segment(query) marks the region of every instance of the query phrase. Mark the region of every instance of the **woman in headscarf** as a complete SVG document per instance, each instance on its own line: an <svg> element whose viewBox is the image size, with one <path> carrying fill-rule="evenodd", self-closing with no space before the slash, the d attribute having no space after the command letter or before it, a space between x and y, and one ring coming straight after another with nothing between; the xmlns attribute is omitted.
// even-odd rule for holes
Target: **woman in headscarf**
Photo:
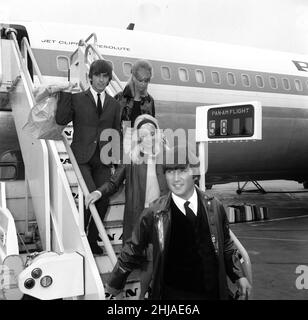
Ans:
<svg viewBox="0 0 308 320"><path fill-rule="evenodd" d="M127 239L131 237L133 228L144 208L149 207L152 201L167 193L168 189L163 170L163 152L166 147L165 141L161 135L157 120L148 114L144 114L137 117L132 132L130 140L126 132L126 141L124 141L124 146L125 150L128 155L129 163L119 165L109 180L96 190L86 197L86 206L88 207L90 203L93 203L102 197L109 197L116 192L125 180L125 204L123 226L123 234L122 239L124 244ZM140 276L141 288L140 298L143 299L148 288L152 272L152 267L151 248L145 253L146 259L145 264Z"/></svg>

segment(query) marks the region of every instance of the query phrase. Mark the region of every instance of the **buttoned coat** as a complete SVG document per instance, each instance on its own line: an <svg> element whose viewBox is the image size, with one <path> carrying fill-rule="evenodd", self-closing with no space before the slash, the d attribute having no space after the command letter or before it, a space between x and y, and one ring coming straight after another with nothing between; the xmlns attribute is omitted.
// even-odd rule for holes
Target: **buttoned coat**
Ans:
<svg viewBox="0 0 308 320"><path fill-rule="evenodd" d="M144 209L146 193L147 175L147 164L144 163L140 164L128 164L119 166L108 182L104 183L98 190L105 196L109 197L117 191L125 180L125 204L123 224L123 237L122 235L123 244L130 236L131 238L132 231L141 214ZM167 184L163 170L163 166L160 164L156 164L156 172L160 193L161 196L167 194L169 190Z"/></svg>
<svg viewBox="0 0 308 320"><path fill-rule="evenodd" d="M60 92L57 108L56 117L56 122L61 125L65 125L72 121L74 130L73 139L71 146L76 159L79 164L87 163L90 160L94 153L98 143L99 143L100 149L109 141L100 141L102 131L106 129L116 129L120 137L120 109L121 109L120 105L116 100L106 93L102 114L98 117L96 104L90 89L86 90L86 91L74 94L64 92ZM120 140L116 139L113 145L116 148L120 148Z"/></svg>

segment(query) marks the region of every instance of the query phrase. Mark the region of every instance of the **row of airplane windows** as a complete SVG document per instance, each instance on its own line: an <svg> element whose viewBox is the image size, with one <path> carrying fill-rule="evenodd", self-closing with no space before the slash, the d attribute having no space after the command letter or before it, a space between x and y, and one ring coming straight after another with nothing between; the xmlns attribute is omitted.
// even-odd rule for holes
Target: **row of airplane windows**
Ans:
<svg viewBox="0 0 308 320"><path fill-rule="evenodd" d="M181 82L189 82L189 73L188 69L183 67L178 67L178 76ZM206 76L204 71L200 69L195 69L194 71L195 81L201 84L206 83ZM224 74L222 74L218 71L211 71L211 82L217 85L222 85L222 78ZM240 76L241 80L241 84L246 87L252 87L252 75L242 73ZM161 75L162 79L166 80L170 80L172 79L170 67L166 66L161 66ZM231 86L236 86L237 82L235 73L231 72L225 72L227 83ZM258 88L265 88L265 80L263 75L255 75L255 82ZM268 78L269 84L272 89L278 89L278 79L274 76L269 76ZM282 85L284 90L291 90L291 84L290 79L282 77ZM294 79L294 86L297 91L303 91L303 84L301 79ZM123 70L126 75L130 75L132 64L124 61L123 66ZM308 81L307 79L306 84L308 90Z"/></svg>
<svg viewBox="0 0 308 320"><path fill-rule="evenodd" d="M282 89L289 91L292 89L292 80L285 77L279 78L273 75L270 75L265 78L262 74L256 75L251 75L243 73L240 74L240 79L238 79L234 72L226 72L222 73L219 71L212 70L210 74L211 74L211 82L217 85L222 85L222 77L225 76L228 84L231 86L241 85L248 88L252 86L253 81L255 81L255 85L261 89L265 87L266 80L268 81L270 88L274 90L279 88L278 84L281 79ZM177 68L178 73L177 76L181 82L190 82L189 71L186 67L182 67ZM207 82L206 76L204 70L198 69L194 69L194 78L196 78L191 81L195 81L198 83L203 84ZM163 80L168 81L172 81L172 73L170 67L166 66L160 66L160 75ZM125 76L129 77L131 74L132 62L122 62L122 71ZM302 92L304 89L304 85L302 79L293 79L295 91ZM66 56L57 56L57 65L59 70L61 70L63 65L67 65ZM305 82L306 89L308 90L308 79ZM108 60L113 66L114 66L112 61Z"/></svg>

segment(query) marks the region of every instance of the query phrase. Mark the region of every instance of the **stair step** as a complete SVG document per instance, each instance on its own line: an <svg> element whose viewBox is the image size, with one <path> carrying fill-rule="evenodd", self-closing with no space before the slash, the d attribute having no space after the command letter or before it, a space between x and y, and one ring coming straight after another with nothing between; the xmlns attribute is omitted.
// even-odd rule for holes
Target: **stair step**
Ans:
<svg viewBox="0 0 308 320"><path fill-rule="evenodd" d="M140 292L140 283L139 281L137 282L127 282L122 292L121 296L123 300L139 300ZM106 294L106 300L110 300L114 299L114 297L107 293ZM117 300L121 300L118 295L117 297Z"/></svg>
<svg viewBox="0 0 308 320"><path fill-rule="evenodd" d="M122 205L109 205L104 221L105 222L114 221L123 220L124 212L124 204L120 204Z"/></svg>
<svg viewBox="0 0 308 320"><path fill-rule="evenodd" d="M58 154L61 162L63 165L67 164L71 164L71 161L67 153L65 152L66 153L62 152L59 152Z"/></svg>
<svg viewBox="0 0 308 320"><path fill-rule="evenodd" d="M73 194L75 204L78 210L79 206L79 203L78 194L74 196Z"/></svg>
<svg viewBox="0 0 308 320"><path fill-rule="evenodd" d="M116 221L104 221L104 225L109 239L112 245L122 245L122 240L123 226L123 222L118 220L114 220ZM103 245L102 241L98 243L101 245Z"/></svg>
<svg viewBox="0 0 308 320"><path fill-rule="evenodd" d="M110 197L110 205L120 205L125 204L125 192L124 185L122 185L116 193Z"/></svg>
<svg viewBox="0 0 308 320"><path fill-rule="evenodd" d="M71 163L65 162L67 163L62 163L64 169L66 173L67 172L70 171L74 171L73 167ZM62 160L60 161L62 162Z"/></svg>
<svg viewBox="0 0 308 320"><path fill-rule="evenodd" d="M113 267L111 262L108 256L106 255L102 255L98 256L94 256L97 266L101 274L110 273L112 271Z"/></svg>
<svg viewBox="0 0 308 320"><path fill-rule="evenodd" d="M69 185L71 189L74 188L78 188L78 183L76 182L72 183L69 184Z"/></svg>
<svg viewBox="0 0 308 320"><path fill-rule="evenodd" d="M135 300L139 299L140 291L140 270L136 269L129 275L122 293L122 298L126 300ZM100 274L103 283L107 283L108 280L110 276L110 273L106 273L104 274ZM106 293L106 299L111 299L110 295Z"/></svg>
<svg viewBox="0 0 308 320"><path fill-rule="evenodd" d="M55 142L56 148L59 154L60 153L67 153L65 146L63 142L64 141L58 140L56 141Z"/></svg>
<svg viewBox="0 0 308 320"><path fill-rule="evenodd" d="M72 126L68 127L66 127L63 131L64 133L68 139L72 139L73 135L73 131L74 131Z"/></svg>
<svg viewBox="0 0 308 320"><path fill-rule="evenodd" d="M72 185L78 185L78 183L76 175L74 171L72 170L69 170L65 171L70 187Z"/></svg>
<svg viewBox="0 0 308 320"><path fill-rule="evenodd" d="M128 277L126 283L130 283L139 282L140 280L140 269L136 269L132 271ZM102 274L102 273L100 274L102 281L103 279L103 283L105 283L109 280L110 274L111 273L106 273Z"/></svg>

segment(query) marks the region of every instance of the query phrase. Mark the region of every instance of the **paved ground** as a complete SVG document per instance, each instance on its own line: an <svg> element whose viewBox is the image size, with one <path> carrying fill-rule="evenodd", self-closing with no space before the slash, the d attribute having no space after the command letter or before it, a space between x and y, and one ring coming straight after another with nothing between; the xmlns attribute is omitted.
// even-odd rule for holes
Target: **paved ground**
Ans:
<svg viewBox="0 0 308 320"><path fill-rule="evenodd" d="M278 300L308 300L308 289L300 290L296 288L296 280L299 275L296 271L297 266L302 265L308 266L308 194L299 183L288 181L267 181L265 182L260 182L263 187L268 193L264 194L256 193L243 193L239 196L236 192L237 187L236 183L214 186L210 192L220 198L226 206L233 204L256 204L260 206L267 206L270 220L256 222L231 224L231 228L248 252L252 263L253 277L253 299ZM254 187L251 183L247 188L254 189Z"/></svg>

